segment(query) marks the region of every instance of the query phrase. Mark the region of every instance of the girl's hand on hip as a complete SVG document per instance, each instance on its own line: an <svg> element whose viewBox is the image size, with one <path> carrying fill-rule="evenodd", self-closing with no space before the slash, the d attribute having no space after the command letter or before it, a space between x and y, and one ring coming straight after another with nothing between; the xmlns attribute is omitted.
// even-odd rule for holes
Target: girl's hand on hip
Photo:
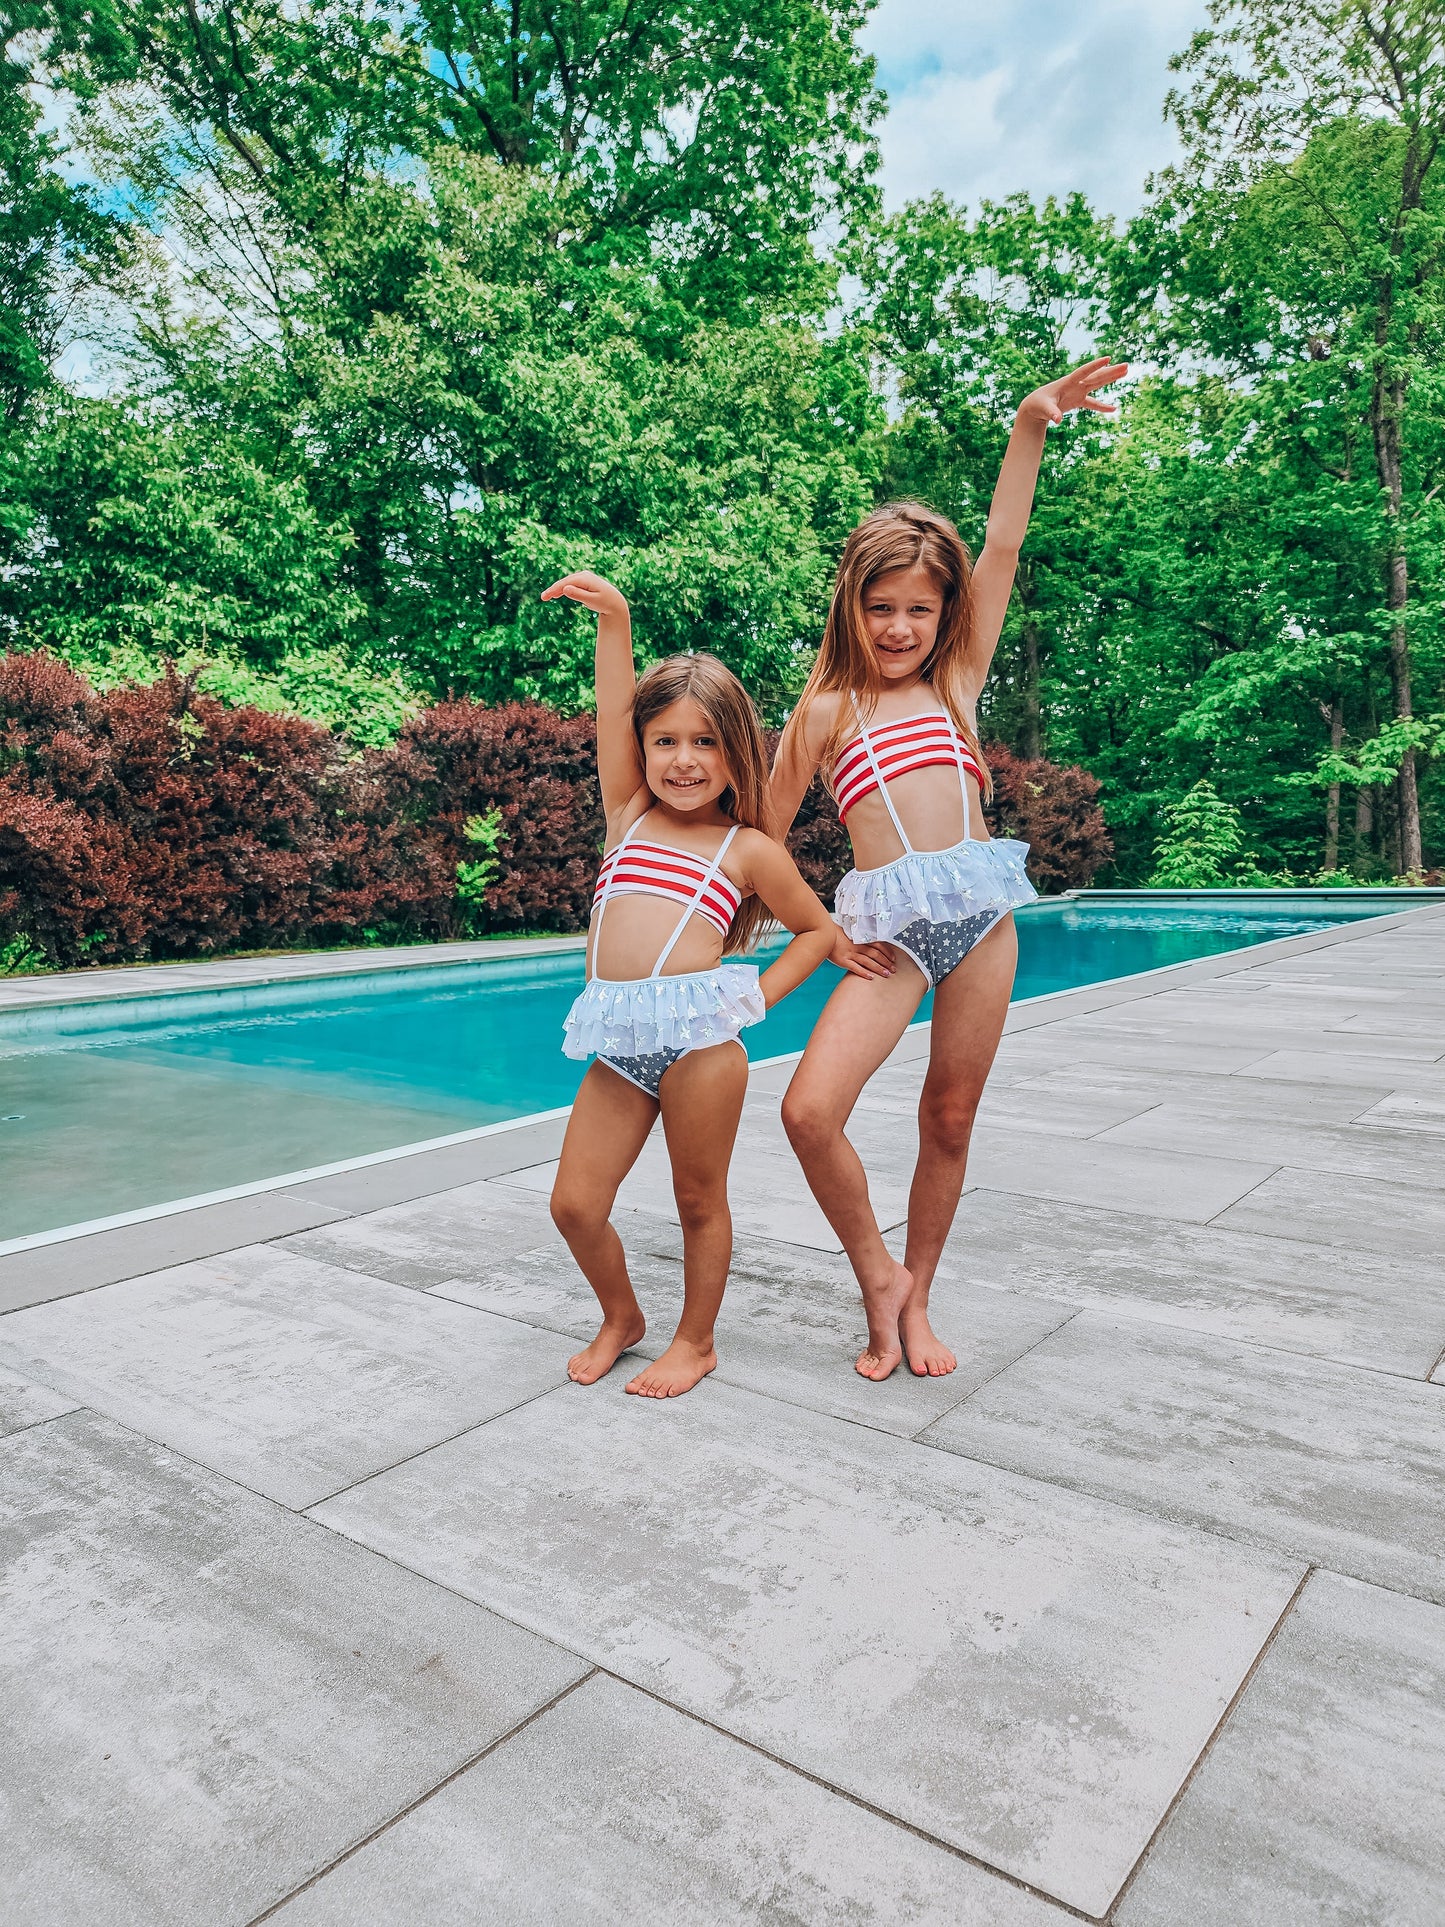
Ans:
<svg viewBox="0 0 1445 1927"><path fill-rule="evenodd" d="M1060 423L1066 413L1079 409L1111 416L1117 412L1117 404L1095 399L1093 391L1117 381L1128 372L1128 364L1102 356L1086 362L1055 381L1039 387L1023 399L1018 410L1019 420L1041 420L1047 425Z"/></svg>
<svg viewBox="0 0 1445 1927"><path fill-rule="evenodd" d="M891 949L882 943L855 944L840 928L828 961L850 973L865 979L890 977L894 973L895 961Z"/></svg>
<svg viewBox="0 0 1445 1927"><path fill-rule="evenodd" d="M613 583L590 571L579 571L568 575L552 584L542 592L541 599L545 601L563 597L577 601L599 615L624 615L628 613L628 604L621 592Z"/></svg>

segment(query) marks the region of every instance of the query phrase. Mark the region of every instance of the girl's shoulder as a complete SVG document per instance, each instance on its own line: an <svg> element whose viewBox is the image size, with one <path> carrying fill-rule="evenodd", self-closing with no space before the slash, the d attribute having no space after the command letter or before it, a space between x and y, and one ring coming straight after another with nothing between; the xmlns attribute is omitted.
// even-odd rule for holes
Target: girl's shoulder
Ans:
<svg viewBox="0 0 1445 1927"><path fill-rule="evenodd" d="M724 869L735 873L735 880L746 882L757 866L775 862L779 852L786 852L782 841L755 827L741 826L733 838L724 861Z"/></svg>
<svg viewBox="0 0 1445 1927"><path fill-rule="evenodd" d="M855 704L847 691L824 690L811 697L800 719L802 738L809 750L816 752L829 740L842 714L852 715Z"/></svg>

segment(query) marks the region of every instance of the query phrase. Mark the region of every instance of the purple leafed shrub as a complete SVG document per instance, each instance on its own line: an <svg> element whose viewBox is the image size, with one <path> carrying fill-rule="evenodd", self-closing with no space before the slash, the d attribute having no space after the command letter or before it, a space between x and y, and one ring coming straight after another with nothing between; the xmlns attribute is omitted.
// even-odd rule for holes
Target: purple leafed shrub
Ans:
<svg viewBox="0 0 1445 1927"><path fill-rule="evenodd" d="M422 713L386 748L356 752L320 725L243 706L228 707L172 671L153 684L98 693L52 657L0 655L0 950L68 965L380 938L448 938L471 931L578 930L585 926L603 835L591 718L562 716L538 703L442 702ZM1046 890L1086 882L1110 855L1094 780L1082 771L1017 760L995 745L995 826L1033 842L1032 873ZM816 783L805 798L789 842L806 878L826 901L848 863L848 846L827 793ZM478 854L466 827L481 817L497 825L496 872L479 907L458 897L458 867Z"/></svg>

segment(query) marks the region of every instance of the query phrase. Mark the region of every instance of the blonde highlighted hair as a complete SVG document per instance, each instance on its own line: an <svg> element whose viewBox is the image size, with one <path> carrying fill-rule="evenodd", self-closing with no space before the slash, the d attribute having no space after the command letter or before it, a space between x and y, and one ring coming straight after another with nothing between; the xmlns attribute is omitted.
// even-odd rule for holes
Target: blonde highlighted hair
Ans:
<svg viewBox="0 0 1445 1927"><path fill-rule="evenodd" d="M840 706L819 760L821 771L830 788L837 758L858 727L853 708L855 703L866 725L885 686L863 614L867 591L879 577L920 566L935 582L943 601L934 649L921 673L979 764L986 798L993 789L979 740L965 706L966 675L972 640L971 555L952 522L917 502L904 501L877 508L852 531L842 552L822 642L810 675L785 730L784 745L804 729L811 705L822 693L842 693L853 700Z"/></svg>
<svg viewBox="0 0 1445 1927"><path fill-rule="evenodd" d="M750 697L734 673L710 653L675 655L651 664L636 683L632 703L632 722L640 760L646 766L644 733L650 721L677 701L689 698L703 711L717 738L730 783L719 800L719 807L739 825L771 833L772 816L768 798L768 762L760 718ZM746 895L725 937L724 955L748 950L756 942L769 914L759 898Z"/></svg>

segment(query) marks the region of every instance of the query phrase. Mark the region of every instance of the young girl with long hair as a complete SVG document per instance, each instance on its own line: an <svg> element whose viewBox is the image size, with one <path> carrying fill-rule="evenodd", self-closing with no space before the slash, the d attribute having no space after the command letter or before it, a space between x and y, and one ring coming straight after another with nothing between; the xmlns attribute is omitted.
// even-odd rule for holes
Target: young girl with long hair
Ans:
<svg viewBox="0 0 1445 1927"><path fill-rule="evenodd" d="M677 656L654 664L635 682L628 606L619 589L595 574L580 571L549 586L542 599L571 598L598 614L595 676L598 768L607 832L587 951L587 984L567 1017L564 1051L576 1059L595 1054L572 1109L551 1200L552 1215L602 1306L598 1336L568 1364L574 1382L592 1384L644 1336L645 1324L610 1215L616 1193L661 1113L684 1243L684 1307L673 1343L626 1386L631 1393L664 1398L686 1392L715 1367L714 1326L732 1254L726 1177L747 1084L747 1061L738 1034L813 972L837 945L837 928L769 827L767 759L756 710L735 675L709 654ZM793 933L793 941L767 969L723 959L751 944L769 913Z"/></svg>
<svg viewBox="0 0 1445 1927"><path fill-rule="evenodd" d="M999 638L1029 517L1047 427L1074 409L1114 413L1092 394L1128 371L1104 356L1032 392L1019 407L994 493L984 547L975 566L952 523L917 503L897 503L869 515L846 542L820 652L779 748L771 786L777 833L784 836L815 773L822 770L850 835L856 867L840 882L834 905L852 965L821 1015L783 1102L783 1121L815 1196L850 1258L862 1290L870 1337L855 1367L865 1377L884 1380L906 1354L915 1375L943 1375L957 1364L927 1318L930 1285L960 1197L975 1112L1002 1032L1018 954L1011 909L1035 896L1024 871L1026 845L989 838L982 807L991 787L977 731L977 703ZM905 1256L900 1265L886 1249L869 1201L866 1174L844 1128L863 1087L893 1049L929 988L934 990L929 1062L919 1106L919 1152L910 1193Z"/></svg>

